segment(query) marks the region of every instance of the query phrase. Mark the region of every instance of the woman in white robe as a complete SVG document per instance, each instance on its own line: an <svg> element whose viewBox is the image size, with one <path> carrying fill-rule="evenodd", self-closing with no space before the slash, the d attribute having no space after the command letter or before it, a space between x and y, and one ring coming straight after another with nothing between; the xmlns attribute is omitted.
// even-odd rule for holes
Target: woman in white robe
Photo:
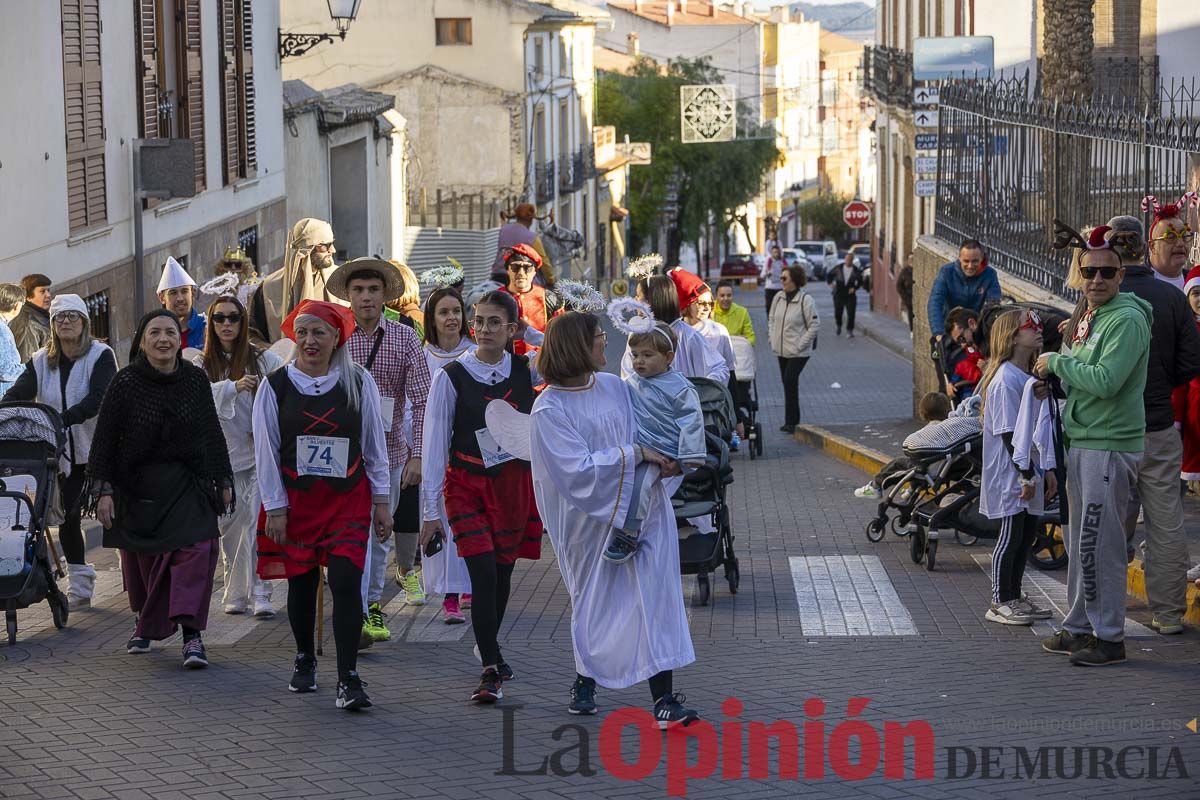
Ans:
<svg viewBox="0 0 1200 800"><path fill-rule="evenodd" d="M577 672L569 711L574 714L595 714L595 684L622 689L648 679L660 727L695 721L699 716L682 705L683 696L673 694L672 671L695 661L682 594L676 526L667 491L660 484L642 527L638 554L623 564L611 564L602 557L616 520L624 518L631 498L634 467L641 460L658 461L665 474L678 473L678 464L636 444L637 427L626 385L614 375L596 372L605 362L603 332L594 316L573 312L550 321L537 366L550 385L535 402L531 416L531 457L536 501L572 602L572 636Z"/></svg>

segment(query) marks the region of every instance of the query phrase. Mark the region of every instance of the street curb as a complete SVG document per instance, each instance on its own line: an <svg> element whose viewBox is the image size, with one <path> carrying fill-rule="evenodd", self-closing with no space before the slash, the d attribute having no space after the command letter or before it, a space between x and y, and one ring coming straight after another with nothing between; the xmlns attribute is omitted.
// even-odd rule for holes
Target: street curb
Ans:
<svg viewBox="0 0 1200 800"><path fill-rule="evenodd" d="M912 360L913 353L913 349L910 342L908 347L893 341L881 334L873 332L870 327L865 326L860 322L857 328L857 331L889 351L903 358Z"/></svg>
<svg viewBox="0 0 1200 800"><path fill-rule="evenodd" d="M1142 559L1135 559L1129 566L1127 574L1127 590L1129 595L1147 603L1145 587L1145 577ZM1187 588L1186 610L1183 619L1185 625L1193 627L1200 627L1200 587L1196 586L1194 582L1189 581Z"/></svg>
<svg viewBox="0 0 1200 800"><path fill-rule="evenodd" d="M819 427L810 425L798 425L792 435L797 441L815 448L835 458L872 475L877 472L892 459L885 454Z"/></svg>

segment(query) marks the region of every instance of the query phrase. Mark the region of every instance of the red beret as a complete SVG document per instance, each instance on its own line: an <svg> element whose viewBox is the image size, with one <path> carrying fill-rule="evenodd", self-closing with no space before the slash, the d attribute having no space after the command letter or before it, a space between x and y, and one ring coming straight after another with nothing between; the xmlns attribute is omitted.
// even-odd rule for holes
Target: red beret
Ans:
<svg viewBox="0 0 1200 800"><path fill-rule="evenodd" d="M542 258L533 247L527 244L521 243L511 247L504 260L506 267L510 261L519 256L532 262L539 269L542 265Z"/></svg>
<svg viewBox="0 0 1200 800"><path fill-rule="evenodd" d="M282 333L290 339L296 342L295 325L296 318L302 314L314 316L322 320L338 331L339 337L336 347L341 347L346 341L355 329L356 321L350 309L340 305L323 301L306 300L301 301L282 323L281 328Z"/></svg>
<svg viewBox="0 0 1200 800"><path fill-rule="evenodd" d="M679 307L681 312L697 300L706 292L710 291L709 287L696 275L681 268L676 268L668 272L675 284L679 299Z"/></svg>

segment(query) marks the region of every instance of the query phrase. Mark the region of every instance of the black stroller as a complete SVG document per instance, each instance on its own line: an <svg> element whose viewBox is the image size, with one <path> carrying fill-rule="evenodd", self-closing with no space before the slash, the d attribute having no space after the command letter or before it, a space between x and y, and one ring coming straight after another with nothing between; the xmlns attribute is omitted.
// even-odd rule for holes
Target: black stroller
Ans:
<svg viewBox="0 0 1200 800"><path fill-rule="evenodd" d="M44 601L48 602L55 627L60 629L66 626L69 613L67 599L58 587L46 527L47 514L56 494L59 463L65 444L65 436L58 413L46 405L22 402L0 403L0 604L4 605L9 645L15 644L17 635L17 611ZM18 484L27 483L33 482L34 498L18 488Z"/></svg>
<svg viewBox="0 0 1200 800"><path fill-rule="evenodd" d="M707 463L686 475L672 498L672 504L680 534L679 546L681 575L696 574L700 605L707 605L711 596L709 573L722 566L731 594L736 594L740 581L739 564L732 547L733 539L725 488L734 481L729 458L728 441L733 431L736 419L733 403L726 385L708 379L694 378L693 382L699 395L706 428ZM699 517L711 517L715 530L708 533L701 532L687 521Z"/></svg>
<svg viewBox="0 0 1200 800"><path fill-rule="evenodd" d="M733 336L731 342L735 360L736 387L738 396L735 401L739 419L745 423L745 437L749 455L752 461L763 454L763 444L762 425L757 420L757 412L759 407L756 380L756 359L753 345L745 337Z"/></svg>

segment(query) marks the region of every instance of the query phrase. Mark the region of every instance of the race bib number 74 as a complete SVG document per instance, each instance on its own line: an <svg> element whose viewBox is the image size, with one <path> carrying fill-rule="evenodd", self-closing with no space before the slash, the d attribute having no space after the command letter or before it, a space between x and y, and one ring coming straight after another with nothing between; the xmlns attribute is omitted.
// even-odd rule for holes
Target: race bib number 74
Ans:
<svg viewBox="0 0 1200 800"><path fill-rule="evenodd" d="M349 449L349 439L344 437L305 436L297 436L297 473L302 476L313 476L329 478L343 478L347 476Z"/></svg>

